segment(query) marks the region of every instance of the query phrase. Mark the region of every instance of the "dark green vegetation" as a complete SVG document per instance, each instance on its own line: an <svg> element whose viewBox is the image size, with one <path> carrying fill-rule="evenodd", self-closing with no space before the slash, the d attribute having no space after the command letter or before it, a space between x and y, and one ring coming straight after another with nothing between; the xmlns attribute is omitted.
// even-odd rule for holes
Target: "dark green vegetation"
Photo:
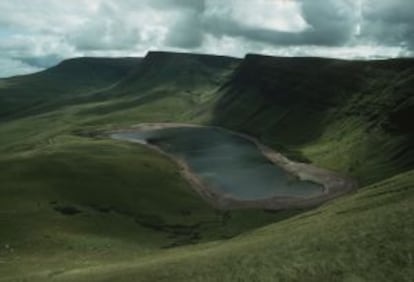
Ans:
<svg viewBox="0 0 414 282"><path fill-rule="evenodd" d="M288 148L302 156L322 166L336 169L354 176L363 184L369 184L412 168L414 164L414 129L412 121L414 120L414 59L365 62L310 58L275 58L250 55L245 60L232 79L223 89L224 95L215 108L214 122L238 130L244 131L260 137L265 142L275 147Z"/></svg>
<svg viewBox="0 0 414 282"><path fill-rule="evenodd" d="M413 185L414 60L406 59L370 62L359 62L309 58L277 58L249 56L243 61L231 58L156 52L143 59L73 59L38 74L0 80L0 281L179 281L411 281L413 277ZM202 201L179 175L176 166L166 158L139 146L117 141L88 137L93 131L152 121L157 122L180 121L220 125L255 135L265 143L292 157L299 158L357 177L362 187L358 192L309 211L272 212L251 210L226 212L215 210Z"/></svg>
<svg viewBox="0 0 414 282"><path fill-rule="evenodd" d="M1 81L0 86L0 118L7 119L31 115L52 110L60 107L87 101L94 99L94 95L117 84L141 60L134 58L113 59L103 58L79 58L65 61L52 68L46 70L29 76L18 76Z"/></svg>

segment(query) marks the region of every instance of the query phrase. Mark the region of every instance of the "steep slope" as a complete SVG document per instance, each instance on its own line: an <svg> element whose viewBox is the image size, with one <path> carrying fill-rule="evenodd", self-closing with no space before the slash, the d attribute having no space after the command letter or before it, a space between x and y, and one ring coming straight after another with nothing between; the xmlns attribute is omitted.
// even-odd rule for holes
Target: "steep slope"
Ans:
<svg viewBox="0 0 414 282"><path fill-rule="evenodd" d="M149 52L139 67L134 70L119 86L117 90L121 90L122 94L130 93L139 90L143 91L150 89L179 89L182 91L196 91L208 87L215 87L220 86L223 81L221 80L223 73L233 71L234 67L239 63L239 59L228 57L197 54L162 52Z"/></svg>
<svg viewBox="0 0 414 282"><path fill-rule="evenodd" d="M242 62L236 59L210 56L156 52L150 54L140 63L126 61L127 67L104 65L95 73L92 66L78 59L70 62L73 67L56 68L34 75L1 80L0 100L16 89L13 101L0 105L0 113L13 108L18 112L5 115L0 129L0 281L305 281L412 281L413 186L412 154L413 86L413 60L362 62L309 58L280 58L249 56ZM333 201L311 211L296 210L280 213L260 210L220 211L214 209L196 195L179 175L178 167L168 159L138 145L90 137L84 133L150 121L163 122L215 123L260 137L264 142L293 156L306 158L323 166L354 175L360 179L361 188L358 192ZM32 105L39 92L45 95L38 105ZM364 188L369 183L388 178Z"/></svg>
<svg viewBox="0 0 414 282"><path fill-rule="evenodd" d="M81 101L71 102L71 100L97 92L111 86L126 75L128 72L139 64L141 60L140 58L76 58L63 61L56 66L41 72L33 74L8 78L0 80L0 119L9 119L16 117L28 115L53 109L60 105L75 103Z"/></svg>
<svg viewBox="0 0 414 282"><path fill-rule="evenodd" d="M82 267L71 270L65 269L59 272L34 272L26 274L30 281L43 281L47 277L53 277L55 281L74 281L78 282L103 281L167 281L203 281L207 282L230 281L288 281L295 282L310 281L314 282L325 281L373 281L377 282L400 281L411 281L414 274L412 266L412 255L414 245L411 239L414 225L413 209L414 191L412 184L414 180L414 170L363 189L358 193L330 204L277 223L258 229L227 241L177 248L172 251L162 251L147 257L137 257L112 263L97 264L92 267Z"/></svg>
<svg viewBox="0 0 414 282"><path fill-rule="evenodd" d="M149 52L145 57L140 65L138 66L114 87L101 94L110 99L107 104L100 104L83 112L86 115L94 114L103 115L116 112L127 111L141 105L153 103L164 99L170 99L172 104L178 104L190 109L197 107L199 113L205 111L215 100L217 91L223 83L227 80L239 63L239 59L228 57L208 55L165 52Z"/></svg>
<svg viewBox="0 0 414 282"><path fill-rule="evenodd" d="M212 123L220 124L258 136L265 142L277 148L291 151L291 156L304 157L324 166L357 176L362 183L368 183L388 177L398 172L410 169L414 167L413 134L412 125L409 121L414 119L414 101L413 97L414 81L414 59L402 59L383 61L349 61L315 58L276 58L253 55L248 55L229 82L221 90L222 98L218 101Z"/></svg>

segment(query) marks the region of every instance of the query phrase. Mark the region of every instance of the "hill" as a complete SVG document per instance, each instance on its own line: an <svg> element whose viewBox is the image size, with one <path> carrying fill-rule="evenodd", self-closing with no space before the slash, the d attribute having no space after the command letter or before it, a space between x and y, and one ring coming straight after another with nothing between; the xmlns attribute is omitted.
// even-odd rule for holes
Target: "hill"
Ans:
<svg viewBox="0 0 414 282"><path fill-rule="evenodd" d="M238 64L240 60L235 58L220 56L214 56L198 54L175 53L161 52L148 52L141 65L137 68L120 83L119 88L126 92L131 91L152 89L159 87L168 88L178 88L187 91L196 91L212 85L217 86L221 86L220 74Z"/></svg>
<svg viewBox="0 0 414 282"><path fill-rule="evenodd" d="M39 73L0 80L0 281L314 281L410 281L413 276L412 263L414 222L413 217L413 107L414 59L402 59L379 61L349 61L315 58L280 58L251 55L242 60L218 56L157 52L151 52L144 58L81 58L65 61L57 66ZM167 158L139 145L95 137L93 132L133 125L142 122L182 122L221 126L250 134L292 158L300 159L359 178L359 191L310 210L292 210L280 212L261 210L218 211L201 199L180 176L177 166Z"/></svg>
<svg viewBox="0 0 414 282"><path fill-rule="evenodd" d="M228 78L239 64L240 60L229 57L204 55L200 54L170 53L164 52L148 52L147 56L143 59L141 64L135 68L118 83L115 87L108 89L103 95L112 99L106 104L102 104L84 113L89 114L97 114L102 115L122 111L126 111L140 105L147 104L158 100L175 98L180 104L185 103L185 108L190 108L203 103L207 103L213 101L216 97L215 93ZM180 110L176 111L172 110L174 112L181 112Z"/></svg>
<svg viewBox="0 0 414 282"><path fill-rule="evenodd" d="M13 77L4 79L0 79L0 119L10 119L48 111L58 107L79 102L73 100L80 97L84 97L112 86L139 64L141 60L140 58L76 58L63 61L56 66L34 74Z"/></svg>
<svg viewBox="0 0 414 282"><path fill-rule="evenodd" d="M213 123L243 131L259 137L265 142L285 151L293 157L310 160L322 166L333 168L358 178L362 184L369 184L389 177L399 172L412 169L414 165L414 129L409 121L414 119L414 102L412 91L414 84L414 59L400 59L380 61L351 61L317 58L276 58L253 55L248 55L230 80L221 91L222 98L216 103Z"/></svg>

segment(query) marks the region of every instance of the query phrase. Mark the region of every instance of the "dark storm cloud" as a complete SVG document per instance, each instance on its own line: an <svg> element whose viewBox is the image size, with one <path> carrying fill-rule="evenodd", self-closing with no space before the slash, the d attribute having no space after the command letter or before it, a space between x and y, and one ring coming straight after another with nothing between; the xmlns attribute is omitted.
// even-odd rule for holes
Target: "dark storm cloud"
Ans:
<svg viewBox="0 0 414 282"><path fill-rule="evenodd" d="M245 25L235 20L217 17L210 17L203 20L203 27L205 32L219 37L225 36L236 37L241 37L247 40L260 41L262 42L280 45L301 44L304 40L302 33L282 32L269 29L265 28L258 28L250 26Z"/></svg>
<svg viewBox="0 0 414 282"><path fill-rule="evenodd" d="M196 48L202 46L203 42L203 28L200 20L197 13L193 11L188 11L178 19L171 27L165 40L165 44L169 46L177 47L182 48Z"/></svg>
<svg viewBox="0 0 414 282"><path fill-rule="evenodd" d="M155 8L164 9L190 9L198 12L202 12L204 11L206 7L205 2L204 0L198 0L200 1L194 0L152 0L149 4Z"/></svg>
<svg viewBox="0 0 414 282"><path fill-rule="evenodd" d="M52 65L56 65L63 58L55 54L51 54L49 55L42 56L22 57L18 58L20 61L30 66L38 68L46 68Z"/></svg>
<svg viewBox="0 0 414 282"><path fill-rule="evenodd" d="M351 38L355 25L355 5L348 1L326 0L302 0L302 14L305 20L310 26L310 28L302 33L303 37L303 43L306 44L339 46L344 44Z"/></svg>
<svg viewBox="0 0 414 282"><path fill-rule="evenodd" d="M378 0L365 0L363 3L363 17L369 20L376 20L383 21L396 24L403 23L414 23L414 1L408 0L394 0L390 1Z"/></svg>
<svg viewBox="0 0 414 282"><path fill-rule="evenodd" d="M381 0L377 1L371 0L366 0L363 7L362 16L361 37L371 40L376 41L380 44L395 45L406 45L412 50L414 50L414 1L408 0L399 0L387 1Z"/></svg>
<svg viewBox="0 0 414 282"><path fill-rule="evenodd" d="M395 46L407 45L410 49L414 49L414 1L406 0L300 0L302 17L309 26L302 31L289 32L248 25L240 18L233 18L228 14L224 13L218 14L208 14L203 13L196 15L188 16L189 11L182 11L182 19L170 29L167 43L172 46L193 48L203 44L202 38L206 33L218 37L226 36L239 37L249 41L258 41L276 46L294 46L301 45L334 46L338 47L355 43L355 41L380 45ZM202 3L197 11L205 11L211 8L202 1L192 3ZM176 1L167 1L158 0L159 3L171 3ZM187 3L187 1L179 1Z"/></svg>
<svg viewBox="0 0 414 282"><path fill-rule="evenodd" d="M87 51L92 50L127 50L133 47L140 42L140 34L138 28L129 24L123 13L123 9L111 3L107 3L103 2L98 8L93 16L87 19L77 28L68 34L66 39L78 49Z"/></svg>
<svg viewBox="0 0 414 282"><path fill-rule="evenodd" d="M206 9L206 4L204 0L197 1L187 0L155 0L150 3L152 7L163 10L173 11L179 14L176 20L171 21L164 43L166 46L192 49L199 47L203 45L204 28L201 20Z"/></svg>
<svg viewBox="0 0 414 282"><path fill-rule="evenodd" d="M275 45L313 45L340 46L348 41L353 32L355 16L354 11L354 5L348 3L335 0L302 0L302 16L310 27L300 32L288 32L267 28L252 26L244 23L242 18L233 18L228 14L203 14L188 16L189 11L183 11L183 20L180 21L178 27L174 25L170 32L168 42L175 46L182 47L187 45L181 42L191 42L187 46L194 47L202 44L202 37L205 33L220 37L222 36L241 37L247 40L258 41ZM179 38L176 42L172 39L176 37Z"/></svg>

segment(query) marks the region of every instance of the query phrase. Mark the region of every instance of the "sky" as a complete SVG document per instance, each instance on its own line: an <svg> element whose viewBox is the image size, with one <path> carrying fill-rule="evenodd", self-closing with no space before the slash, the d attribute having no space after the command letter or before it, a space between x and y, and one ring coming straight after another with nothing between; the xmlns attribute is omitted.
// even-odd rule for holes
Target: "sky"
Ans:
<svg viewBox="0 0 414 282"><path fill-rule="evenodd" d="M248 53L254 53L279 56L315 56L351 59L371 59L414 56L414 0L67 0L0 0L0 77L4 77L38 71L56 64L63 59L82 56L144 56L150 50L159 50L204 53L242 57Z"/></svg>

